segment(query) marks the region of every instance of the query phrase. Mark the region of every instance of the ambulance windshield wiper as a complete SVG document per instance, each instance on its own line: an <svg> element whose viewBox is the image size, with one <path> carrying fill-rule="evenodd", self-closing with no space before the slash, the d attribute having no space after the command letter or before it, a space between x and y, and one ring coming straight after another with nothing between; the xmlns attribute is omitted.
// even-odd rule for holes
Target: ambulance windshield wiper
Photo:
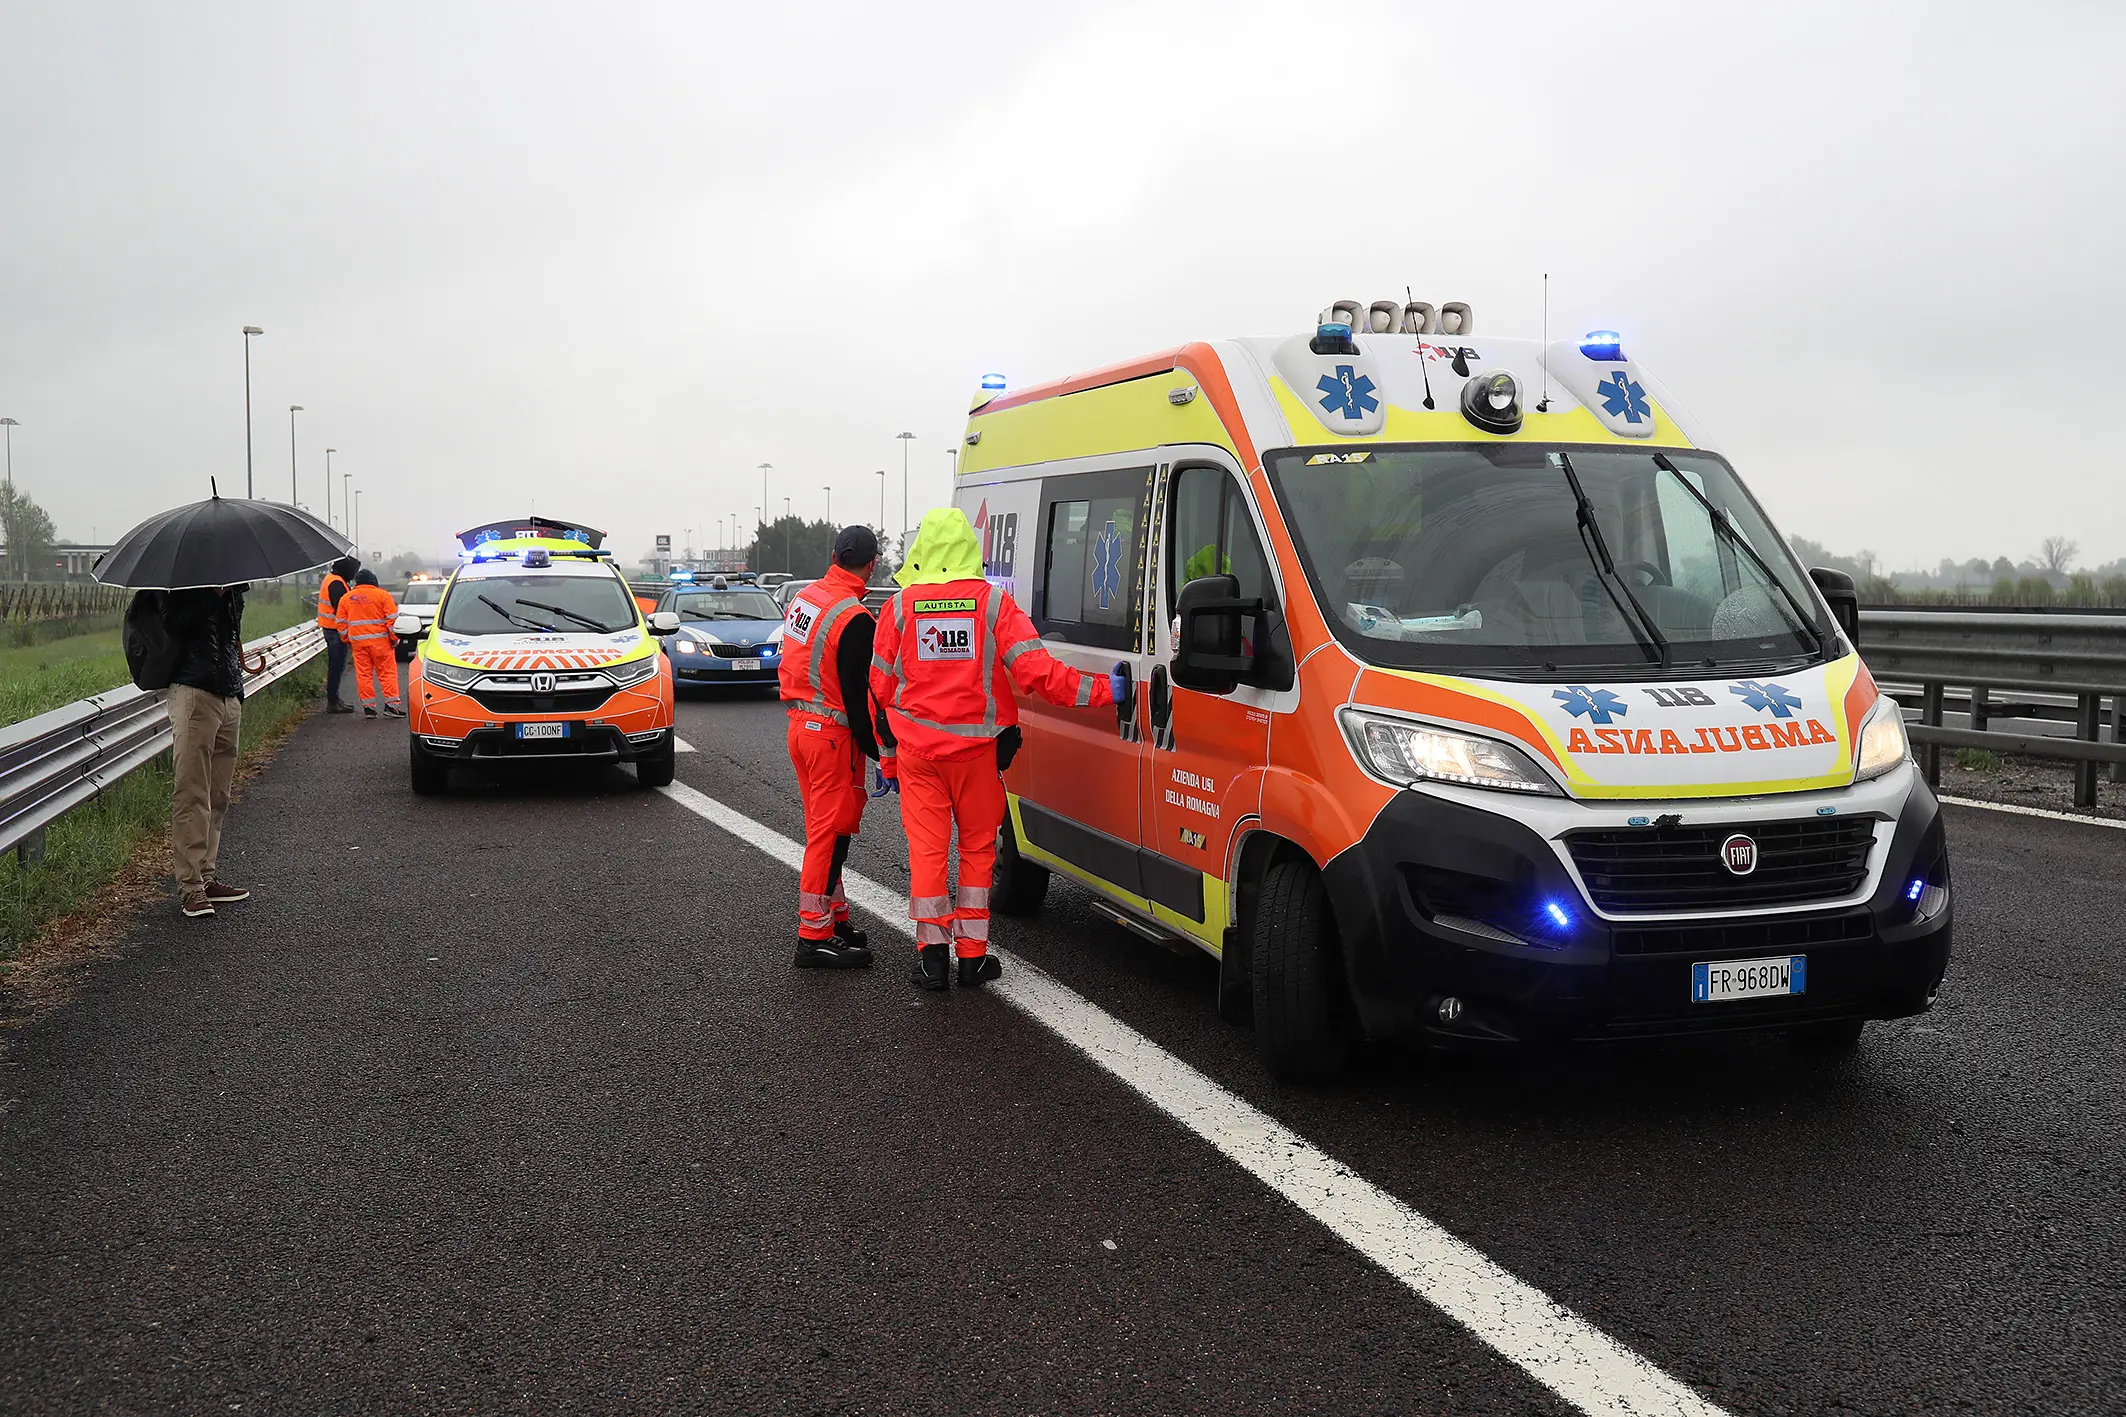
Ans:
<svg viewBox="0 0 2126 1417"><path fill-rule="evenodd" d="M529 629L550 633L556 631L554 626L542 623L514 614L485 594L480 592L478 599L510 623Z"/></svg>
<svg viewBox="0 0 2126 1417"><path fill-rule="evenodd" d="M1812 617L1808 616L1785 585L1760 556L1732 526L1726 510L1716 507L1665 454L1653 454L1653 460L1657 467L1671 474L1705 510L1715 530L1727 543L1745 556L1786 602L1798 625L1811 639L1816 654L1823 654L1826 649L1825 641Z"/></svg>
<svg viewBox="0 0 2126 1417"><path fill-rule="evenodd" d="M1622 615L1625 603L1616 599L1620 589L1632 612L1624 617L1634 626L1633 633L1646 647L1664 670L1671 666L1669 643L1628 583L1618 572L1602 534L1593 504L1578 477L1568 454L1561 451L1550 455L1563 472L1576 499L1578 524L1582 541L1612 589L1608 592Z"/></svg>
<svg viewBox="0 0 2126 1417"><path fill-rule="evenodd" d="M558 606L519 597L515 599L516 604L549 611L564 617L600 633L612 633L615 627L609 626L598 620Z"/></svg>

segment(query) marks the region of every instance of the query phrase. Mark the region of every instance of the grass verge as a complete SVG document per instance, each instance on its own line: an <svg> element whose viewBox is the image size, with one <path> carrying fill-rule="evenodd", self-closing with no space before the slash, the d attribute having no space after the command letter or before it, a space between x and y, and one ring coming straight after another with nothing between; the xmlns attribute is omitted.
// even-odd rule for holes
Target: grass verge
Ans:
<svg viewBox="0 0 2126 1417"><path fill-rule="evenodd" d="M121 904L102 895L134 863L147 862L143 885L167 877L167 839L172 777L166 756L123 779L112 791L61 818L47 830L44 860L24 867L12 852L0 856L0 981L6 978L11 963L47 929L90 907L94 917L103 918ZM246 700L240 739L239 783L262 765L282 739L322 698L323 664L320 658Z"/></svg>

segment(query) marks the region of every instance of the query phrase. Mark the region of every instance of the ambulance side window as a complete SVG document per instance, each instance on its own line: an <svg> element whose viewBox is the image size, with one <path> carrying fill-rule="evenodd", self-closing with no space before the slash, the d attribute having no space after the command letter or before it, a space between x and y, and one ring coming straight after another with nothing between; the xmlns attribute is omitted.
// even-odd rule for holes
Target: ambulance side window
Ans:
<svg viewBox="0 0 2126 1417"><path fill-rule="evenodd" d="M1030 613L1043 638L1123 650L1134 649L1142 568L1142 511L1151 469L1140 468L1044 479L1040 517L1041 561Z"/></svg>
<svg viewBox="0 0 2126 1417"><path fill-rule="evenodd" d="M1276 597L1264 553L1242 493L1230 474L1219 468L1195 465L1176 472L1169 496L1171 511L1166 570L1166 605L1170 614L1180 587L1193 579L1212 574L1232 574L1238 581L1240 598L1263 598L1274 606Z"/></svg>

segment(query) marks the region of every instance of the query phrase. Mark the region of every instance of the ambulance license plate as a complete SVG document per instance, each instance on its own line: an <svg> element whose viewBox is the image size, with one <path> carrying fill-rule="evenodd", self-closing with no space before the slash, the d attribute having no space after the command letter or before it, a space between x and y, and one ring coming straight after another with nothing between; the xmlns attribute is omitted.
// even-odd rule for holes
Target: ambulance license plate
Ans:
<svg viewBox="0 0 2126 1417"><path fill-rule="evenodd" d="M760 670L762 661L756 657L746 659L733 659L728 662L732 672Z"/></svg>
<svg viewBox="0 0 2126 1417"><path fill-rule="evenodd" d="M1805 991L1805 956L1693 963L1692 1002L1715 1002L1783 995L1802 995Z"/></svg>
<svg viewBox="0 0 2126 1417"><path fill-rule="evenodd" d="M521 723L517 725L517 738L522 739L559 739L567 737L569 725L564 722L543 722L541 723Z"/></svg>

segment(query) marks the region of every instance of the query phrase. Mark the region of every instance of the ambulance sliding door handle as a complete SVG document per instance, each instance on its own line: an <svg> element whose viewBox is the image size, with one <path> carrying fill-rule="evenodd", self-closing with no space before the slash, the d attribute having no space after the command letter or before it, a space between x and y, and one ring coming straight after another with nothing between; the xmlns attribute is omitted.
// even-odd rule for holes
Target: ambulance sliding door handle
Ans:
<svg viewBox="0 0 2126 1417"><path fill-rule="evenodd" d="M1170 750L1173 745L1171 730L1172 696L1166 665L1154 665L1149 682L1148 705L1153 744L1156 749Z"/></svg>
<svg viewBox="0 0 2126 1417"><path fill-rule="evenodd" d="M1118 723L1118 735L1124 741L1133 742L1139 740L1136 718L1136 701L1135 686L1130 665L1126 662L1117 662L1114 671L1122 677L1126 692L1117 698L1115 704Z"/></svg>

